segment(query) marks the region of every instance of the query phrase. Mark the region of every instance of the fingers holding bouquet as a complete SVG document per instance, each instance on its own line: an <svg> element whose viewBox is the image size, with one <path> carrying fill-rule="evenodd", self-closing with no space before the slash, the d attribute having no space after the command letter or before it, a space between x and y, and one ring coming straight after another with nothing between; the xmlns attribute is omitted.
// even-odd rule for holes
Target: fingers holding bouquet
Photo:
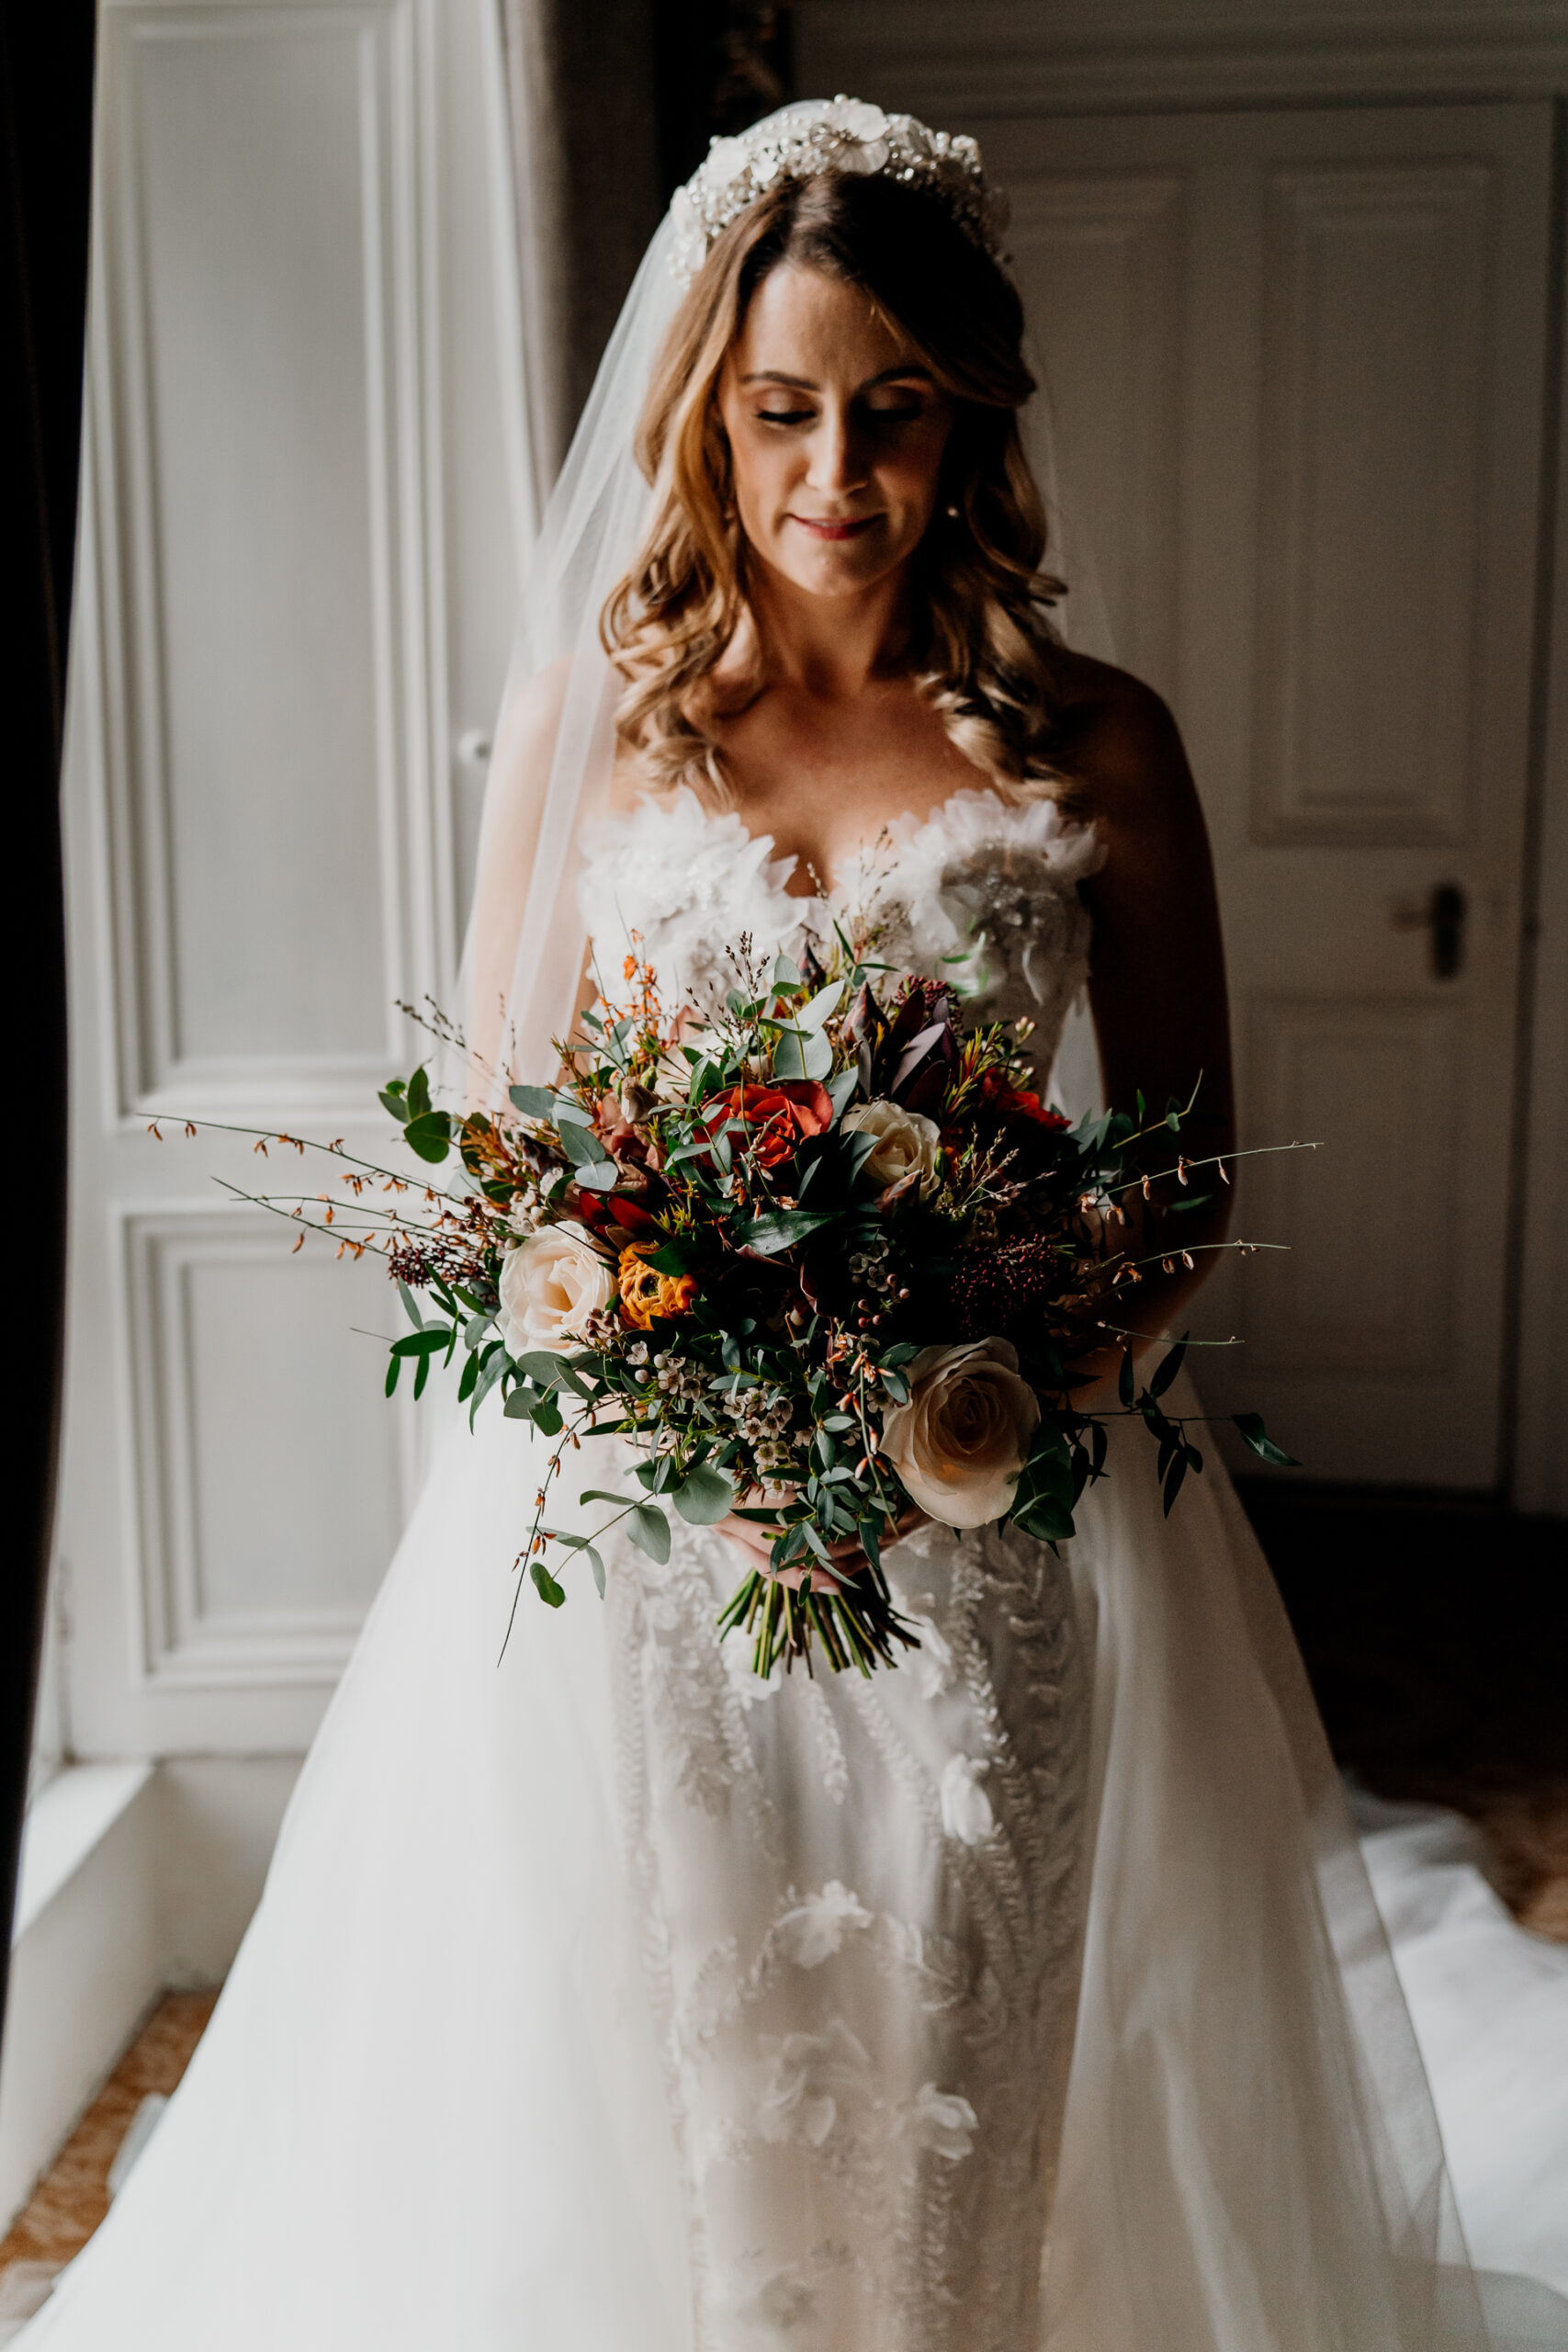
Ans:
<svg viewBox="0 0 1568 2352"><path fill-rule="evenodd" d="M613 1546L628 1543L661 1569L680 1523L717 1530L739 1551L747 1572L716 1626L748 1636L758 1673L797 1661L870 1674L916 1643L885 1573L883 1552L927 1518L955 1530L1005 1524L1051 1544L1070 1538L1084 1490L1105 1473L1110 1421L1141 1419L1156 1442L1168 1509L1187 1471L1202 1466L1187 1422L1160 1402L1182 1358L1179 1344L1140 1388L1134 1358L1160 1276L1197 1263L1169 1192L1190 1190L1179 1135L1190 1106L1070 1123L1039 1097L1021 1023L972 1019L945 981L891 971L851 926L826 959L758 958L743 938L732 952L735 985L698 1020L663 1012L652 967L628 956L625 1000L589 1007L550 1086L509 1085L497 1107L457 1114L434 1103L423 1070L381 1094L419 1159L461 1161L447 1190L353 1162L352 1185L386 1178L393 1204L347 1247L383 1249L415 1329L393 1344L388 1394L412 1359L418 1394L434 1363L463 1358L458 1395L474 1414L491 1392L545 1443L534 1520L519 1559L543 1600L558 1606L574 1560L604 1588ZM593 1434L631 1441L626 1488L584 1485L579 1498L610 1512L592 1534L563 1527L550 1504L559 1478ZM1265 1459L1281 1459L1253 1416L1236 1419ZM1114 1400L1093 1386L1115 1367Z"/></svg>
<svg viewBox="0 0 1568 2352"><path fill-rule="evenodd" d="M758 1487L742 1492L736 1510L718 1523L717 1531L730 1541L751 1571L773 1576L787 1589L798 1591L809 1582L811 1589L841 1594L849 1583L871 1565L859 1537L838 1537L826 1546L827 1559L814 1554L809 1560L795 1560L775 1570L772 1565L773 1551L788 1532L773 1514L782 1498ZM930 1515L911 1504L897 1514L884 1519L878 1547L885 1549L927 1522Z"/></svg>

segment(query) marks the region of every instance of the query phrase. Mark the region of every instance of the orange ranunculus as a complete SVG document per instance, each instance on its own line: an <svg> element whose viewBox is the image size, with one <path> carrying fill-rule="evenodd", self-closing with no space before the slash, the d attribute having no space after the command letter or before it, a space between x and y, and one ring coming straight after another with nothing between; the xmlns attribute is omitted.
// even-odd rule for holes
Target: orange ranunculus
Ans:
<svg viewBox="0 0 1568 2352"><path fill-rule="evenodd" d="M803 1139L824 1132L832 1122L832 1102L825 1088L817 1082L790 1080L775 1084L751 1083L733 1086L708 1099L703 1105L703 1125L710 1136L730 1119L742 1120L748 1131L745 1144L760 1167L770 1170L793 1156Z"/></svg>
<svg viewBox="0 0 1568 2352"><path fill-rule="evenodd" d="M690 1275L667 1276L645 1262L664 1245L661 1238L629 1245L622 1250L618 1262L617 1283L622 1316L632 1328L648 1331L655 1319L674 1317L689 1310L697 1294L696 1281Z"/></svg>

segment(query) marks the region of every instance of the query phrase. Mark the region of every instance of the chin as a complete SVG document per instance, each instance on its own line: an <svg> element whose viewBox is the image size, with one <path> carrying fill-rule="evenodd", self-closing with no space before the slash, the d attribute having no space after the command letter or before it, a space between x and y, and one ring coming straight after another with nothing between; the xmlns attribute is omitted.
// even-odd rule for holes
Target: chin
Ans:
<svg viewBox="0 0 1568 2352"><path fill-rule="evenodd" d="M839 549L826 548L811 549L802 558L801 550L794 550L794 561L777 566L801 589L815 595L829 598L853 596L876 586L896 567L898 558L890 560L884 550L845 548Z"/></svg>

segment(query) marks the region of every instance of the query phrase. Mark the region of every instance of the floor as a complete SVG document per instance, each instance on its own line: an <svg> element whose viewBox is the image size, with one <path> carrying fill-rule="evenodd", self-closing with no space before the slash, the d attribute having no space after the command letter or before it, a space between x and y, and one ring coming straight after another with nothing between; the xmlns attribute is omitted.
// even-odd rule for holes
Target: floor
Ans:
<svg viewBox="0 0 1568 2352"><path fill-rule="evenodd" d="M1481 1823L1495 1848L1501 1892L1523 1925L1568 1943L1568 1530L1562 1521L1525 1519L1489 1503L1297 1484L1282 1477L1237 1482L1286 1601L1337 1758L1379 1795L1449 1805Z"/></svg>
<svg viewBox="0 0 1568 2352"><path fill-rule="evenodd" d="M1562 1523L1524 1521L1483 1502L1458 1503L1261 1479L1241 1481L1243 1498L1277 1575L1338 1759L1380 1795L1450 1804L1482 1823L1494 1843L1504 1893L1519 1920L1538 1933L1568 1942L1568 1540ZM9 2283L21 2300L80 2248L108 2210L107 2170L142 2098L175 2089L210 2015L216 1994L168 1994L151 2017L0 2245L0 2344L6 2331L5 2295Z"/></svg>
<svg viewBox="0 0 1568 2352"><path fill-rule="evenodd" d="M0 2294L0 2343L7 2317L20 2318L28 2286L43 2287L45 2274L64 2266L80 2249L108 2211L108 2172L136 2110L150 2094L171 2094L181 2078L216 2004L217 1992L165 1993L39 2184L30 2201L0 2243L0 2290L12 2273L17 2310L8 2314Z"/></svg>

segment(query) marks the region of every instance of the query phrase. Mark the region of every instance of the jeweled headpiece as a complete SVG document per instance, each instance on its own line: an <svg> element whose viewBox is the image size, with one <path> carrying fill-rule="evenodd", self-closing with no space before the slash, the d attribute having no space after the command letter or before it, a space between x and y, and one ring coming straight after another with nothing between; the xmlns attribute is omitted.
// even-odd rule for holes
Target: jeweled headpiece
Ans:
<svg viewBox="0 0 1568 2352"><path fill-rule="evenodd" d="M788 106L739 135L713 140L705 161L671 199L671 271L684 287L693 283L715 239L755 200L783 182L800 181L827 171L881 175L924 188L938 198L976 245L998 257L1006 217L1005 200L985 182L978 145L972 137L934 132L908 114L887 114L875 106L840 96Z"/></svg>

